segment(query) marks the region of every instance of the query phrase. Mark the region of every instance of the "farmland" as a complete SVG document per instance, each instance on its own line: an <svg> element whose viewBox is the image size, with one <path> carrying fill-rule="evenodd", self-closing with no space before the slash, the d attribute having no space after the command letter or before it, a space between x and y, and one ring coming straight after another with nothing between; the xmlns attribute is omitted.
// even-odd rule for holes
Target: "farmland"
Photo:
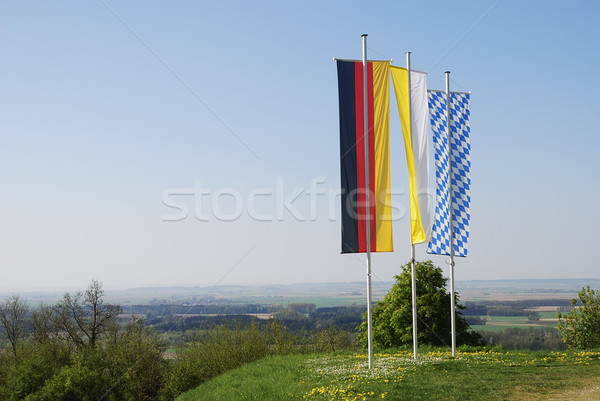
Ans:
<svg viewBox="0 0 600 401"><path fill-rule="evenodd" d="M356 304L364 306L366 295L366 286L364 282L333 282L329 283L309 283L258 285L222 285L216 286L208 284L195 286L120 288L106 288L106 301L122 305L143 304L202 304L213 303L283 305L302 302L314 303L319 307L339 306ZM539 301L546 299L558 299L567 300L575 296L583 286L589 285L593 288L600 288L600 279L561 279L559 280L522 280L456 281L456 288L462 302L481 302L490 301L499 302L521 300ZM20 294L32 305L54 303L64 294L64 290L58 291L38 290ZM382 299L393 285L393 281L374 281L372 290L373 300ZM10 291L0 291L0 301L11 295Z"/></svg>

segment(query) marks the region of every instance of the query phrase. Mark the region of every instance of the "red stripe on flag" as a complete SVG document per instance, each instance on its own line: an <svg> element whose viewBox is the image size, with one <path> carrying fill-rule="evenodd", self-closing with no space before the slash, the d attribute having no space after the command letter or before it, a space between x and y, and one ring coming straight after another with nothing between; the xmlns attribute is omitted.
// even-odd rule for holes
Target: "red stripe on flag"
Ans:
<svg viewBox="0 0 600 401"><path fill-rule="evenodd" d="M357 174L357 180L356 209L358 224L358 242L359 252L366 252L366 216L365 175L365 168L364 125L363 66L361 62L355 62L355 82L356 142L355 150L356 152Z"/></svg>
<svg viewBox="0 0 600 401"><path fill-rule="evenodd" d="M369 62L367 65L367 85L368 107L368 141L369 149L368 153L369 167L369 199L370 233L371 251L376 251L376 209L375 178L376 174L375 167L375 153L374 106L373 83L373 63Z"/></svg>

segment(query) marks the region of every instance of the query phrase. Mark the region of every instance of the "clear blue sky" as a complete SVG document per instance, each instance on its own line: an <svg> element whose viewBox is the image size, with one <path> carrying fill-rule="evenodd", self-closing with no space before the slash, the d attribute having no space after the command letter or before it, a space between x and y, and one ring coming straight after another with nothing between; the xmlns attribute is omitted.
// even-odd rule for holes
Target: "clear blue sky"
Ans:
<svg viewBox="0 0 600 401"><path fill-rule="evenodd" d="M472 220L469 258L457 260L456 279L600 277L596 246L599 238L600 107L599 2L516 1L358 2L176 2L52 1L2 2L0 10L0 290L18 290L44 287L83 288L95 277L108 286L195 285L365 280L364 256L340 255L340 227L338 202L330 213L329 197L339 186L339 166L337 76L332 57L361 58L360 34L368 33L369 58L390 58L403 67L405 51L412 51L413 68L428 72L429 88L442 89L445 70L452 70L452 89L472 91ZM374 280L389 281L409 259L409 221L405 217L394 222L395 253L373 255ZM391 116L392 187L405 193L408 181L399 121L394 107ZM193 188L199 183L210 192L202 197L187 195L170 196L168 200L184 203L190 216L180 221L163 221L179 211L162 203L164 193ZM322 177L315 209L304 192L291 204L306 221L298 221L288 209L278 210L278 192L287 198ZM241 198L241 218L221 222L210 211L234 217L234 194ZM274 221L255 221L247 210L274 217ZM407 195L396 195L393 200L407 209ZM193 212L209 213L209 221L198 221ZM422 246L417 249L418 259L428 258ZM447 270L444 257L433 260Z"/></svg>

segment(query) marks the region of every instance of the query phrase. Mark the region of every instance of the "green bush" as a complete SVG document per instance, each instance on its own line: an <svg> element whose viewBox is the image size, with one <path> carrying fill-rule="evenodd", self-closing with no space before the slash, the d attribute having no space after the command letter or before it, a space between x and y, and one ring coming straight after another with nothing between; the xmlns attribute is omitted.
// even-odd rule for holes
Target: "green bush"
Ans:
<svg viewBox="0 0 600 401"><path fill-rule="evenodd" d="M65 366L57 373L47 380L44 386L37 392L24 399L27 401L95 401L101 398L107 391L110 387L110 382L102 375L103 369L103 356L101 350L90 348L78 352L73 358L70 364Z"/></svg>
<svg viewBox="0 0 600 401"><path fill-rule="evenodd" d="M289 354L297 350L297 346L299 341L298 337L291 333L289 329L279 320L275 319L270 319L267 326L268 340L273 347L273 352L279 355L284 355Z"/></svg>
<svg viewBox="0 0 600 401"><path fill-rule="evenodd" d="M142 319L134 319L122 329L110 336L104 347L106 361L105 365L106 371L112 384L111 393L111 399L122 401L147 401L158 400L167 375L168 361L163 358L163 353L165 349L165 345L151 328L144 326Z"/></svg>
<svg viewBox="0 0 600 401"><path fill-rule="evenodd" d="M563 341L571 348L588 349L600 347L600 294L588 286L581 289L578 294L578 299L571 299L570 304L570 311L566 313L558 313L558 329L563 337Z"/></svg>
<svg viewBox="0 0 600 401"><path fill-rule="evenodd" d="M0 399L5 401L22 400L41 389L44 385L44 383L69 362L70 356L69 349L59 344L45 343L41 343L29 341L21 341L17 346L18 358L11 354L3 354L0 363Z"/></svg>
<svg viewBox="0 0 600 401"><path fill-rule="evenodd" d="M109 336L95 346L83 346L76 349L69 346L69 342L59 339L40 342L34 339L24 340L18 344L17 358L11 353L5 353L0 356L0 400L5 401L81 401L102 399L106 401L144 401L159 400L163 396L161 392L167 375L168 363L162 356L164 346L152 329L144 327L142 320L135 320L121 328L114 326Z"/></svg>
<svg viewBox="0 0 600 401"><path fill-rule="evenodd" d="M204 331L198 334L191 343L176 350L177 356L176 361L170 373L167 385L167 392L171 395L176 395L195 387L211 378L249 362L262 358L270 353L267 334L261 331L253 324L247 329L242 329L239 324L234 327L223 326Z"/></svg>

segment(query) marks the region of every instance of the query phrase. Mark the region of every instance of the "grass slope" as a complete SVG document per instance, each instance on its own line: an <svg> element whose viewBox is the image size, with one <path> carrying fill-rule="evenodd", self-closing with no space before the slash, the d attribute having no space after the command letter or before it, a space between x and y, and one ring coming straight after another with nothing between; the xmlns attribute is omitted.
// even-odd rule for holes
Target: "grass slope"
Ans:
<svg viewBox="0 0 600 401"><path fill-rule="evenodd" d="M305 355L289 355L287 356L271 356L243 366L219 376L180 396L176 401L217 400L254 400L258 401L296 399L294 395L310 390L310 385L303 383L301 379L304 371L298 367L309 358Z"/></svg>
<svg viewBox="0 0 600 401"><path fill-rule="evenodd" d="M365 354L315 355L297 355L269 357L247 365L220 376L179 397L176 401L235 400L279 401L286 400L315 400L348 401L389 399L394 400L513 400L576 399L583 400L600 399L600 352L514 352L484 351L460 352L454 359L447 350L432 350L422 354L417 362L412 361L412 352L404 351L376 354L374 370L367 370Z"/></svg>

